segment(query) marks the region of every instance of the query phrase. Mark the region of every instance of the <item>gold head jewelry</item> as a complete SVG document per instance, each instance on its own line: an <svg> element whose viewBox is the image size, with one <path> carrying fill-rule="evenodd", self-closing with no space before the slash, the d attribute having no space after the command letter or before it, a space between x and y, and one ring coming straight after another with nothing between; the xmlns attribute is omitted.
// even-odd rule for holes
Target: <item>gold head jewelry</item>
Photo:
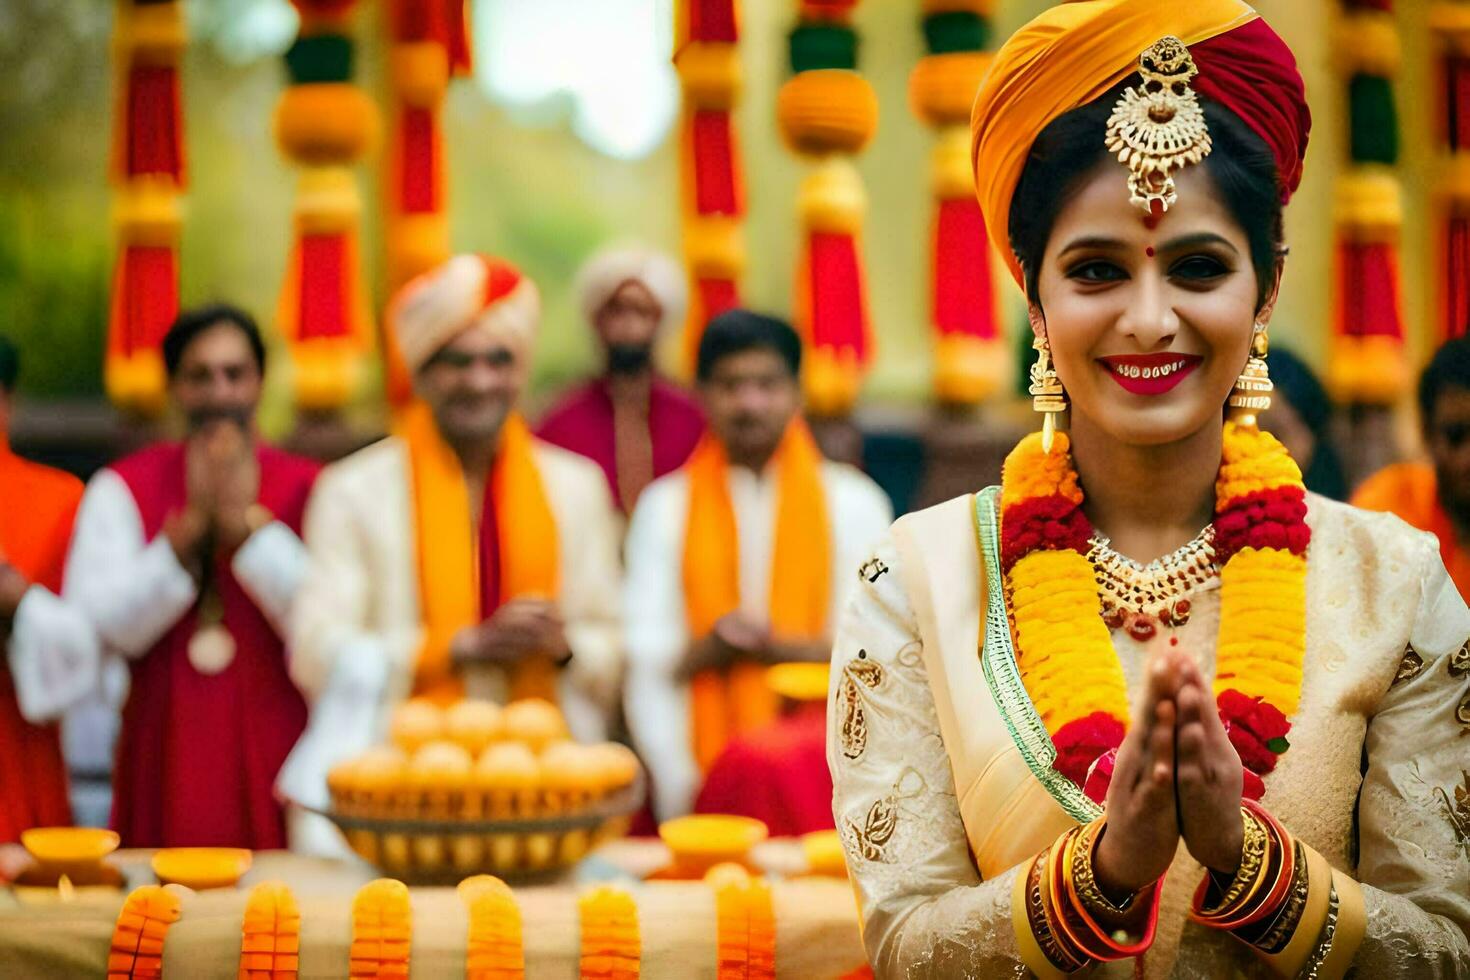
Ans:
<svg viewBox="0 0 1470 980"><path fill-rule="evenodd" d="M1266 360L1269 344L1266 325L1256 322L1253 331L1250 354L1244 369L1236 381L1228 401L1232 420L1241 425L1249 427L1256 427L1258 414L1271 406L1271 393L1274 388L1269 376Z"/></svg>
<svg viewBox="0 0 1470 980"><path fill-rule="evenodd" d="M1042 446L1044 452L1050 453L1056 429L1056 416L1066 410L1068 405L1064 389L1052 364L1048 341L1044 335L1038 335L1033 342L1033 349L1037 351L1037 358L1031 367L1029 392L1033 397L1033 409L1043 415Z"/></svg>
<svg viewBox="0 0 1470 980"><path fill-rule="evenodd" d="M1177 199L1174 175L1184 166L1199 163L1213 148L1202 107L1189 84L1198 72L1185 44L1175 36L1165 36L1139 55L1139 70L1143 83L1125 91L1115 105L1107 125L1106 146L1129 170L1130 201L1151 215L1166 211Z"/></svg>

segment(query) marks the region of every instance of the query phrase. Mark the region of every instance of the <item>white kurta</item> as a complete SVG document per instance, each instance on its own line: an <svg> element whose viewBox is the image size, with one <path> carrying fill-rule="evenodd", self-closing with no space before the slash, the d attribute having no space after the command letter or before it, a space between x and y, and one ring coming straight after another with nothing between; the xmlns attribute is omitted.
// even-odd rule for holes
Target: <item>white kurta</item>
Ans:
<svg viewBox="0 0 1470 980"><path fill-rule="evenodd" d="M641 495L632 517L625 548L627 567L624 600L629 666L625 713L640 754L653 776L655 814L662 820L688 813L702 778L690 744L691 724L688 685L677 678L679 664L690 643L683 578L684 532L690 495L687 474L681 469L650 484ZM857 579L857 567L893 519L889 499L873 481L852 466L823 460L821 473L832 531L832 609L827 621L832 624ZM761 622L767 622L778 483L772 468L758 474L744 467L730 466L729 485L739 541L739 588L742 610Z"/></svg>
<svg viewBox="0 0 1470 980"><path fill-rule="evenodd" d="M110 768L118 711L127 694L127 669L121 658L134 659L144 656L198 600L198 583L181 565L164 534L146 540L140 511L126 483L116 472L103 468L88 483L77 512L65 573L64 600L82 615L101 641L103 652L101 676L87 686L96 693L70 713L67 722L68 763L75 767ZM282 636L306 566L305 548L295 532L277 520L252 533L232 557L231 571L268 621Z"/></svg>
<svg viewBox="0 0 1470 980"><path fill-rule="evenodd" d="M15 685L17 702L21 715L30 723L40 725L57 720L71 707L94 693L97 689L101 658L96 634L80 611L43 586L33 585L26 590L13 618L7 649L7 660Z"/></svg>
<svg viewBox="0 0 1470 980"><path fill-rule="evenodd" d="M417 655L424 639L407 443L391 436L323 470L308 504L304 530L311 563L292 628L291 672L313 705L307 732L282 771L281 786L291 798L318 805L325 804L325 772L332 765L385 738L391 709L412 691ZM585 741L605 738L621 680L621 648L618 597L621 579L616 555L620 526L601 470L586 459L537 441L534 446L535 459L557 529L560 587L557 599L573 658L559 680L560 704L575 737ZM472 692L497 697L493 690Z"/></svg>

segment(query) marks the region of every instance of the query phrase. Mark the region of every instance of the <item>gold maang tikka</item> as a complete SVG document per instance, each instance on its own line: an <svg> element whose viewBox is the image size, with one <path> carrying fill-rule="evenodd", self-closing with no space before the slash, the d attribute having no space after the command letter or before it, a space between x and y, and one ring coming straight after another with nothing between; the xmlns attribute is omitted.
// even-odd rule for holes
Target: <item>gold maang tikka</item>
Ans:
<svg viewBox="0 0 1470 980"><path fill-rule="evenodd" d="M1038 334L1033 341L1033 348L1038 354L1031 367L1029 392L1033 397L1033 409L1043 415L1042 448L1045 453L1050 453L1056 430L1056 417L1067 410L1068 404L1064 389L1051 361L1051 354L1045 334Z"/></svg>
<svg viewBox="0 0 1470 980"><path fill-rule="evenodd" d="M1237 379L1228 400L1231 420L1240 425L1252 428L1256 427L1258 414L1268 409L1272 401L1271 396L1274 386L1270 379L1266 360L1269 344L1266 326L1258 321L1254 326L1251 343L1250 355L1244 369Z"/></svg>
<svg viewBox="0 0 1470 980"><path fill-rule="evenodd" d="M1136 88L1126 89L1115 105L1107 125L1106 146L1129 170L1130 202L1153 216L1166 210L1178 199L1173 177L1182 167L1200 162L1213 148L1201 105L1189 84L1198 73L1186 45L1177 37L1167 35L1140 54L1138 70L1143 82Z"/></svg>

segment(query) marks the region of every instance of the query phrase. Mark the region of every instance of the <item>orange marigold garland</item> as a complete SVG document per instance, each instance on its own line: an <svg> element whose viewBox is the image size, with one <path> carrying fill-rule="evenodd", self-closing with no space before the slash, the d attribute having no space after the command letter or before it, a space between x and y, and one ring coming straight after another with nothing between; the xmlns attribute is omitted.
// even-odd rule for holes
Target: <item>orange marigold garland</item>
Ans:
<svg viewBox="0 0 1470 980"><path fill-rule="evenodd" d="M363 886L354 897L352 908L353 935L349 952L349 974L352 980L384 980L388 978L404 978L408 977L412 926L409 893L405 884L393 879L377 879Z"/></svg>
<svg viewBox="0 0 1470 980"><path fill-rule="evenodd" d="M1001 561L1014 629L1017 665L1027 691L1058 752L1053 767L1099 803L1105 797L1113 759L1128 724L1126 682L1101 615L1096 575L1086 556L1093 530L1082 509L1083 498L1065 435L1059 433L1052 454L1043 452L1040 433L1027 436L1007 458L1002 477ZM1265 790L1261 780L1288 746L1289 718L1298 708L1305 641L1305 555L1310 538L1301 473L1279 442L1270 434L1227 421L1216 488L1215 547L1221 570L1221 625L1217 644L1215 692L1219 713L1245 767L1247 797L1259 798Z"/></svg>
<svg viewBox="0 0 1470 980"><path fill-rule="evenodd" d="M521 912L510 888L501 879L487 875L479 875L463 880L458 887L460 898L468 908L469 920L466 966L466 980L521 980L524 976L524 953Z"/></svg>
<svg viewBox="0 0 1470 980"><path fill-rule="evenodd" d="M641 948L637 908L631 897L624 891L608 886L602 886L583 895L579 900L581 928L580 976L584 980L636 980L640 976Z"/></svg>
<svg viewBox="0 0 1470 980"><path fill-rule="evenodd" d="M150 885L139 887L129 894L118 916L110 945L107 967L107 980L128 980L132 978L161 977L164 941L169 927L181 918L181 900L179 894L162 886Z"/></svg>
<svg viewBox="0 0 1470 980"><path fill-rule="evenodd" d="M296 980L299 968L300 932L301 916L295 897L283 882L262 882L251 890L243 916L241 954L238 974L239 980Z"/></svg>
<svg viewBox="0 0 1470 980"><path fill-rule="evenodd" d="M721 980L770 980L775 977L775 948L776 940L773 901L770 885L724 865L729 874L713 873L706 879L715 891L717 927L717 977Z"/></svg>

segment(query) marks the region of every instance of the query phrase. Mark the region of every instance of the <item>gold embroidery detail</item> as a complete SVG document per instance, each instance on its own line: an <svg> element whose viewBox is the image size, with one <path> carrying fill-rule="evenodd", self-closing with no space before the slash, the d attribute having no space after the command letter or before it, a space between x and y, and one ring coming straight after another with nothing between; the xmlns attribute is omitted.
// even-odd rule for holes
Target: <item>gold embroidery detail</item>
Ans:
<svg viewBox="0 0 1470 980"><path fill-rule="evenodd" d="M856 659L845 665L839 695L842 712L840 735L842 750L845 757L851 759L859 759L866 749L868 734L866 710L863 688L875 689L882 683L884 675L881 665L867 659L866 650L860 650Z"/></svg>
<svg viewBox="0 0 1470 980"><path fill-rule="evenodd" d="M1449 657L1448 668L1452 677L1459 677L1470 673L1470 639Z"/></svg>
<svg viewBox="0 0 1470 980"><path fill-rule="evenodd" d="M844 819L844 834L850 849L854 848L867 861L885 863L889 861L886 849L897 827L900 802L918 795L926 788L923 778L916 770L909 768L902 773L889 794L876 800L868 809L861 827L851 819ZM912 790L904 790L905 784L914 785Z"/></svg>
<svg viewBox="0 0 1470 980"><path fill-rule="evenodd" d="M1456 709L1456 720L1463 726L1470 727L1470 691L1467 691L1460 701Z"/></svg>
<svg viewBox="0 0 1470 980"><path fill-rule="evenodd" d="M1130 202L1152 215L1165 211L1178 200L1174 176L1185 165L1196 164L1211 152L1212 144L1201 104L1189 84L1198 72L1187 48L1178 37L1164 36L1139 56L1140 85L1126 90L1115 105L1107 125L1107 149L1129 168Z"/></svg>
<svg viewBox="0 0 1470 980"><path fill-rule="evenodd" d="M878 557L874 556L863 563L859 569L859 577L871 584L876 582L881 576L890 570Z"/></svg>
<svg viewBox="0 0 1470 980"><path fill-rule="evenodd" d="M1454 798L1452 802L1448 791L1441 787L1436 787L1436 792L1440 795L1456 838L1456 844L1466 852L1466 856L1470 859L1470 770L1463 773L1463 785L1454 787Z"/></svg>
<svg viewBox="0 0 1470 980"><path fill-rule="evenodd" d="M1424 665L1423 657L1416 652L1411 645L1406 649L1391 686L1411 679L1418 675L1423 669Z"/></svg>

